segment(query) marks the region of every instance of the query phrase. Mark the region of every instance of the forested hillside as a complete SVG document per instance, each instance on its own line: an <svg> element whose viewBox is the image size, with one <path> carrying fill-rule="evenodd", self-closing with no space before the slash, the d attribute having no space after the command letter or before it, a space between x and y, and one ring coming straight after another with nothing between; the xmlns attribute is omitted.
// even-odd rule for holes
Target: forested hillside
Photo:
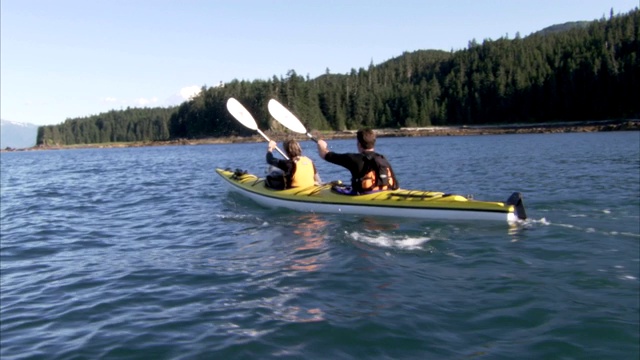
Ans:
<svg viewBox="0 0 640 360"><path fill-rule="evenodd" d="M125 110L114 110L109 112L82 118L69 119L60 125L44 126L38 127L37 144L54 145L52 144L63 145L122 142L166 140L171 137L168 126L171 117L177 108L173 108L129 108Z"/></svg>
<svg viewBox="0 0 640 360"><path fill-rule="evenodd" d="M325 74L313 79L303 77L291 69L285 77L251 81L233 81L221 87L206 88L195 98L175 108L129 109L76 119L70 119L59 125L39 127L37 144L74 144L131 141L142 141L247 135L252 133L234 120L226 110L226 99L235 97L248 108L264 130L279 126L267 114L267 101L274 97L295 113L310 129L331 130L355 129L360 127L389 128L440 125L466 125L640 118L640 58L640 11L635 11L561 30L542 31L523 38L471 41L466 49L449 52L426 50L405 53L382 64L353 70L348 74Z"/></svg>

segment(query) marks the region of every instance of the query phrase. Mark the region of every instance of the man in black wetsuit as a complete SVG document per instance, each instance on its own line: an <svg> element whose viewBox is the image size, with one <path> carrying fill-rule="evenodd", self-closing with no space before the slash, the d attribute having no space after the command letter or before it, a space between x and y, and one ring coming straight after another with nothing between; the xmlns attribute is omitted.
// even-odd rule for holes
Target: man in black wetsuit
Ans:
<svg viewBox="0 0 640 360"><path fill-rule="evenodd" d="M318 140L317 145L319 155L327 161L344 167L350 171L351 175L351 179L352 193L359 194L376 191L397 189L399 185L391 166L384 156L375 152L375 148L376 136L374 131L370 129L362 129L357 132L357 143L358 153L348 153L340 154L329 151L327 147L327 143L323 140Z"/></svg>

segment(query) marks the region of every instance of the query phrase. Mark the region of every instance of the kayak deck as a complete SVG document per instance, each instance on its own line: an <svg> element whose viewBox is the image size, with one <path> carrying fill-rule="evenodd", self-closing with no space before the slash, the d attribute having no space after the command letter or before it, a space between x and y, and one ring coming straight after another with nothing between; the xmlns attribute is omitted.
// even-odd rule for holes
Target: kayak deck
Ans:
<svg viewBox="0 0 640 360"><path fill-rule="evenodd" d="M264 179L244 172L216 169L217 172L233 190L241 193L266 207L281 207L301 211L406 217L426 219L475 220L499 220L511 222L526 218L520 194L515 192L506 203L500 202L492 202L472 200L464 196L440 192L398 189L359 195L346 195L333 190L335 183L331 183L303 188L296 188L281 190L276 190L266 187Z"/></svg>

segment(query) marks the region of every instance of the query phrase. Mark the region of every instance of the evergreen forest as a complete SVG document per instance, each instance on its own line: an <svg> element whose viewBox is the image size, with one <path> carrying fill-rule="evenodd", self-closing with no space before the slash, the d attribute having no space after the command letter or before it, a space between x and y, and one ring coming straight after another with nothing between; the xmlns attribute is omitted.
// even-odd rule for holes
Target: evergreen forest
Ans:
<svg viewBox="0 0 640 360"><path fill-rule="evenodd" d="M167 108L129 108L81 118L68 119L61 124L38 127L37 145L67 145L118 142L155 141L254 135L252 131L235 121L225 108L228 97L235 97L249 110L263 130L277 130L280 126L268 115L267 102L272 98L277 99L301 119L309 130L343 130L363 127L382 128L533 123L639 118L640 114L640 10L630 12L590 22L569 23L565 26L555 26L522 38L518 34L513 38L487 39L481 42L472 39L466 48L454 51L420 50L403 54L380 64L352 70L347 74L332 74L328 68L325 74L313 79L299 75L292 69L284 76L255 81L235 80L217 87L203 87L198 95L178 106Z"/></svg>

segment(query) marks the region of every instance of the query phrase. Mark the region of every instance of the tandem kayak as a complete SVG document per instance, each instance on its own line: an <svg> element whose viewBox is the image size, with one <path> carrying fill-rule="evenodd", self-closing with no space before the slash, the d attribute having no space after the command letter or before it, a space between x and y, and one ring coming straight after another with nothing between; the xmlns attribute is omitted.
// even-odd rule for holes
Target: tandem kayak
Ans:
<svg viewBox="0 0 640 360"><path fill-rule="evenodd" d="M527 219L521 194L517 192L513 193L506 202L493 202L473 200L464 196L439 192L398 189L359 195L348 195L341 193L337 182L303 188L295 188L283 190L275 190L265 186L265 179L239 170L219 169L215 171L229 186L230 190L239 193L268 208L285 208L297 211L309 212L398 217L422 219L505 221L511 223Z"/></svg>

